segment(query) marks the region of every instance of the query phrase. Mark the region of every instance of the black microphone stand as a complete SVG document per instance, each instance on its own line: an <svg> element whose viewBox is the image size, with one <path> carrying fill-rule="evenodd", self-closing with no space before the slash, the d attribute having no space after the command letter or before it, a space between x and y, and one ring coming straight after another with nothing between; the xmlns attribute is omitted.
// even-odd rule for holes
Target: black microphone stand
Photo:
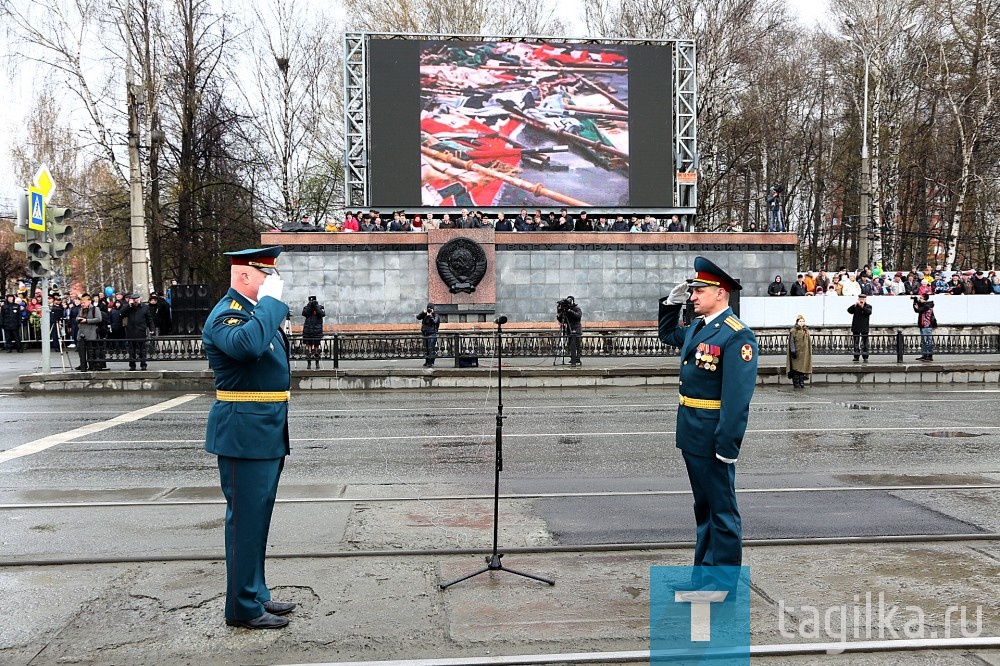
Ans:
<svg viewBox="0 0 1000 666"><path fill-rule="evenodd" d="M496 420L495 453L494 513L493 526L493 541L492 554L485 557L487 566L454 580L440 585L441 590L489 571L504 571L535 580L554 586L555 581L550 579L505 567L501 560L503 554L498 552L498 522L500 473L503 469L502 446L503 417L502 388L502 362L501 341L502 325L507 322L507 317L502 315L493 321L497 325L496 342L497 376L498 386L498 400Z"/></svg>

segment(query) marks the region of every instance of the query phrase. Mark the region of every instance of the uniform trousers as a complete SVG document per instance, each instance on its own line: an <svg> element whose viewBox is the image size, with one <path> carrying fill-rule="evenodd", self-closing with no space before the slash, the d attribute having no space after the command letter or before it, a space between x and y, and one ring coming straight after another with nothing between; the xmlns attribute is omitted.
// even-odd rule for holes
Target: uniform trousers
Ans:
<svg viewBox="0 0 1000 666"><path fill-rule="evenodd" d="M735 464L726 464L714 457L699 456L682 451L694 498L694 511L697 527L694 566L717 566L740 567L742 563L742 537L741 520L735 490Z"/></svg>
<svg viewBox="0 0 1000 666"><path fill-rule="evenodd" d="M261 616L265 612L262 604L271 598L265 579L265 560L268 534L280 476L285 458L269 459L249 459L218 456L221 487L227 501L225 528L227 587L225 618L231 620L250 620Z"/></svg>

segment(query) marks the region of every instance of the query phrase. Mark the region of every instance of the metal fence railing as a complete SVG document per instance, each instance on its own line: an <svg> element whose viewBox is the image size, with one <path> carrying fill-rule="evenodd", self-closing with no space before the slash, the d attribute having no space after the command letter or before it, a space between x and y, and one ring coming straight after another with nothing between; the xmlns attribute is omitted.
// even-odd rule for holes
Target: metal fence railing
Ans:
<svg viewBox="0 0 1000 666"><path fill-rule="evenodd" d="M425 357L425 340L420 334L335 334L325 336L316 344L307 345L301 336L289 336L292 360L318 360L335 369L344 361L366 361L420 359ZM142 347L148 362L206 361L201 338L194 336L156 336L143 341L108 339L87 343L88 353L104 362L135 362L135 350ZM581 337L581 358L652 358L677 356L680 350L662 344L653 332L589 333ZM504 358L552 358L554 364L567 357L567 338L559 335L536 333L502 334L500 342ZM436 356L438 360L452 359L457 366L462 358L490 358L496 356L497 335L484 333L444 333L437 337ZM934 335L934 354L1000 354L1000 335L993 334ZM895 356L900 363L905 356L921 353L921 336L893 333L868 335L868 352L874 356ZM811 338L813 355L851 355L855 346L852 334L813 334ZM788 333L758 335L759 354L764 355L784 355L787 349Z"/></svg>

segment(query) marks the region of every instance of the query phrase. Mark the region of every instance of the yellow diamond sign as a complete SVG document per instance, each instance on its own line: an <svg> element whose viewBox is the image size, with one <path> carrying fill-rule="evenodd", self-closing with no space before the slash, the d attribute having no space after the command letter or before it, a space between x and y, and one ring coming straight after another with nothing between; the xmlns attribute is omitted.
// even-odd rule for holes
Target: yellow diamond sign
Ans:
<svg viewBox="0 0 1000 666"><path fill-rule="evenodd" d="M42 195L47 203L55 191L56 187L51 175L46 166L42 165L35 174L34 183L37 189Z"/></svg>

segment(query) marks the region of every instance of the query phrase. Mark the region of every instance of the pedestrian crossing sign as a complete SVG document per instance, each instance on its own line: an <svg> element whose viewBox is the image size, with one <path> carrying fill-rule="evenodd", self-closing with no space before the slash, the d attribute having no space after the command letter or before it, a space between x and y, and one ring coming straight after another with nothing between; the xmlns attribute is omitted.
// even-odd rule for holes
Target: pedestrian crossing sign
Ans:
<svg viewBox="0 0 1000 666"><path fill-rule="evenodd" d="M37 187L31 186L29 189L29 208L30 212L28 225L31 230L40 231L45 231L45 209L44 196L41 190Z"/></svg>

